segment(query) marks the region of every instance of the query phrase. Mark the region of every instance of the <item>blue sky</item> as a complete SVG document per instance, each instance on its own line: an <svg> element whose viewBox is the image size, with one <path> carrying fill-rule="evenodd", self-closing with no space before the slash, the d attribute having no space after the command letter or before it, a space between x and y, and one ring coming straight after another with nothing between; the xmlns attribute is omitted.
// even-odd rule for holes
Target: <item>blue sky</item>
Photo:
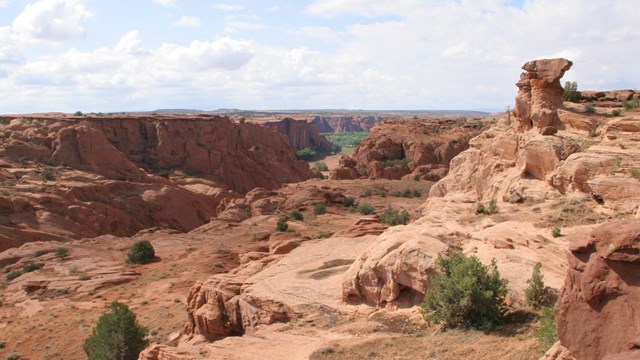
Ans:
<svg viewBox="0 0 640 360"><path fill-rule="evenodd" d="M325 109L503 109L512 104L521 65L530 59L562 56L574 61L574 67L564 78L577 81L581 89L635 88L639 82L640 31L634 9L630 1L538 0L373 0L239 1L231 2L179 0L0 0L0 113L151 110L160 108Z"/></svg>

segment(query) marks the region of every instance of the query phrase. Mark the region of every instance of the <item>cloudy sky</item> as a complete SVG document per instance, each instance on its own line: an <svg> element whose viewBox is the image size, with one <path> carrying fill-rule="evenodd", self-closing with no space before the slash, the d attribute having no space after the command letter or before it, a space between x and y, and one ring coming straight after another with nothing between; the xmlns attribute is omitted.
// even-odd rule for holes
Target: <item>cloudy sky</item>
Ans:
<svg viewBox="0 0 640 360"><path fill-rule="evenodd" d="M0 113L151 110L160 108L325 109L504 109L512 103L517 90L515 85L524 62L537 58L564 56L575 63L564 80L576 80L581 89L637 88L640 83L640 31L636 2L625 0L251 0L220 2L205 0L0 0Z"/></svg>

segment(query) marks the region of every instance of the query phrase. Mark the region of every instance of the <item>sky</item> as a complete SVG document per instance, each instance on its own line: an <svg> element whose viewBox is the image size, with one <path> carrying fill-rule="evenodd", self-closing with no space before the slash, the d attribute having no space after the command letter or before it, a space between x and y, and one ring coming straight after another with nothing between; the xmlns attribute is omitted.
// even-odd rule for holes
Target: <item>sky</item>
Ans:
<svg viewBox="0 0 640 360"><path fill-rule="evenodd" d="M532 59L564 57L575 63L563 80L577 81L580 90L635 89L640 83L640 33L636 2L627 0L269 0L218 1L199 0L0 0L0 113L140 111L173 108L212 110L222 108L235 108L251 110L324 109L409 110L449 109L472 110L499 110L512 106L517 90L515 86L524 63Z"/></svg>

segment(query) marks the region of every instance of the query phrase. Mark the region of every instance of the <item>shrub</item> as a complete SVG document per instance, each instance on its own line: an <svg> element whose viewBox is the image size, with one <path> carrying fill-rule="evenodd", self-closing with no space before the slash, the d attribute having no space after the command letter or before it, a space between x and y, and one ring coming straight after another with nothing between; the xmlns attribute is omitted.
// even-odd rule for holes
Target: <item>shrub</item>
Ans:
<svg viewBox="0 0 640 360"><path fill-rule="evenodd" d="M578 91L578 87L577 82L566 81L565 84L564 88L563 101L575 102L579 101L581 93Z"/></svg>
<svg viewBox="0 0 640 360"><path fill-rule="evenodd" d="M315 205L315 206L313 210L314 215L321 215L326 213L326 205L323 203L322 203Z"/></svg>
<svg viewBox="0 0 640 360"><path fill-rule="evenodd" d="M42 256L46 254L46 251L42 250L38 250L33 253L34 258L35 257L39 257Z"/></svg>
<svg viewBox="0 0 640 360"><path fill-rule="evenodd" d="M381 222L389 225L394 226L401 224L406 225L410 218L409 213L405 210L400 211L393 209L386 209L380 216Z"/></svg>
<svg viewBox="0 0 640 360"><path fill-rule="evenodd" d="M329 169L326 163L322 162L317 162L314 164L314 168L321 171L328 171Z"/></svg>
<svg viewBox="0 0 640 360"><path fill-rule="evenodd" d="M16 278L22 275L22 272L20 271L12 271L8 273L5 276L6 281L11 281Z"/></svg>
<svg viewBox="0 0 640 360"><path fill-rule="evenodd" d="M87 273L83 272L79 274L78 279L78 280L82 281L86 281L90 279L90 277Z"/></svg>
<svg viewBox="0 0 640 360"><path fill-rule="evenodd" d="M614 169L619 169L621 167L622 163L622 158L620 156L616 156L614 159Z"/></svg>
<svg viewBox="0 0 640 360"><path fill-rule="evenodd" d="M420 190L416 189L414 189L413 192L413 197L417 197L417 198L421 197L422 194Z"/></svg>
<svg viewBox="0 0 640 360"><path fill-rule="evenodd" d="M283 217L280 217L278 221L276 226L276 230L281 232L285 232L288 230L287 217Z"/></svg>
<svg viewBox="0 0 640 360"><path fill-rule="evenodd" d="M476 210L476 214L483 214L490 215L498 213L499 210L496 199L492 199L489 203L488 207L481 203L479 203Z"/></svg>
<svg viewBox="0 0 640 360"><path fill-rule="evenodd" d="M593 138L594 137L600 136L601 134L600 132L595 129L590 129L589 132L589 137Z"/></svg>
<svg viewBox="0 0 640 360"><path fill-rule="evenodd" d="M351 197L346 197L342 199L342 205L346 207L351 207L355 205L355 198Z"/></svg>
<svg viewBox="0 0 640 360"><path fill-rule="evenodd" d="M80 111L76 111L74 114L74 116L83 116L83 113Z"/></svg>
<svg viewBox="0 0 640 360"><path fill-rule="evenodd" d="M7 354L5 358L5 360L18 360L22 359L21 355L19 353L13 352L14 353Z"/></svg>
<svg viewBox="0 0 640 360"><path fill-rule="evenodd" d="M623 100L622 103L624 107L628 110L636 109L640 107L640 100L638 97L638 95L634 95L631 100Z"/></svg>
<svg viewBox="0 0 640 360"><path fill-rule="evenodd" d="M127 306L118 302L113 302L110 306L110 312L101 315L91 334L84 342L83 348L89 360L103 360L112 359L133 360L137 359L140 352L149 344L145 337L148 331L137 323L135 314L129 310Z"/></svg>
<svg viewBox="0 0 640 360"><path fill-rule="evenodd" d="M364 197L369 197L373 195L373 193L372 189L366 189L361 196Z"/></svg>
<svg viewBox="0 0 640 360"><path fill-rule="evenodd" d="M342 146L337 144L332 144L331 149L331 153L333 154L337 154L341 153L342 149Z"/></svg>
<svg viewBox="0 0 640 360"><path fill-rule="evenodd" d="M557 227L554 227L552 230L552 236L555 238L562 236L561 232L561 228Z"/></svg>
<svg viewBox="0 0 640 360"><path fill-rule="evenodd" d="M153 247L149 241L145 240L141 240L133 244L128 254L128 262L134 264L144 264L152 262L155 258L155 251Z"/></svg>
<svg viewBox="0 0 640 360"><path fill-rule="evenodd" d="M455 252L447 257L439 255L437 261L438 274L431 278L431 287L426 291L422 306L422 313L426 320L444 324L447 327L460 327L490 328L504 321L506 307L504 299L507 293L507 281L501 278L494 259L489 267L485 266L474 256L466 257L460 252Z"/></svg>
<svg viewBox="0 0 640 360"><path fill-rule="evenodd" d="M549 307L542 307L542 315L540 319L541 326L535 332L535 336L538 341L541 352L545 353L558 341L558 337L555 322L555 315L553 309Z"/></svg>
<svg viewBox="0 0 640 360"><path fill-rule="evenodd" d="M538 308L543 304L545 300L547 295L541 272L541 268L542 264L539 262L535 264L533 272L531 278L527 280L528 287L525 290L525 297L527 304L534 308Z"/></svg>
<svg viewBox="0 0 640 360"><path fill-rule="evenodd" d="M296 210L292 210L289 215L289 218L292 220L296 220L300 221L304 220L304 216L303 215L300 211Z"/></svg>
<svg viewBox="0 0 640 360"><path fill-rule="evenodd" d="M69 251L67 248L63 247L58 247L55 252L55 256L59 259L63 259L69 256Z"/></svg>
<svg viewBox="0 0 640 360"><path fill-rule="evenodd" d="M339 153L342 151L342 147L356 147L358 144L369 136L369 132L343 132L339 133L322 133L332 144L332 153Z"/></svg>
<svg viewBox="0 0 640 360"><path fill-rule="evenodd" d="M615 116L620 116L622 111L620 110L622 109L616 109L612 110L612 115Z"/></svg>
<svg viewBox="0 0 640 360"><path fill-rule="evenodd" d="M636 180L640 180L640 169L636 168L633 168L629 170L631 174Z"/></svg>
<svg viewBox="0 0 640 360"><path fill-rule="evenodd" d="M22 273L27 273L32 272L41 268L42 266L41 264L32 262L29 262L22 266Z"/></svg>
<svg viewBox="0 0 640 360"><path fill-rule="evenodd" d="M481 121L479 121L474 127L476 128L474 129L481 130L483 127L484 129L484 123Z"/></svg>
<svg viewBox="0 0 640 360"><path fill-rule="evenodd" d="M49 169L44 169L41 173L41 177L44 182L49 181L54 179L53 172Z"/></svg>
<svg viewBox="0 0 640 360"><path fill-rule="evenodd" d="M316 151L310 148L307 147L296 151L296 155L298 159L306 161L309 161L313 159L316 155Z"/></svg>
<svg viewBox="0 0 640 360"><path fill-rule="evenodd" d="M586 104L584 107L584 112L588 114L595 114L596 112L596 111L593 105L589 104Z"/></svg>
<svg viewBox="0 0 640 360"><path fill-rule="evenodd" d="M375 209L371 205L367 204L359 205L357 210L360 214L365 215L370 215L375 213Z"/></svg>

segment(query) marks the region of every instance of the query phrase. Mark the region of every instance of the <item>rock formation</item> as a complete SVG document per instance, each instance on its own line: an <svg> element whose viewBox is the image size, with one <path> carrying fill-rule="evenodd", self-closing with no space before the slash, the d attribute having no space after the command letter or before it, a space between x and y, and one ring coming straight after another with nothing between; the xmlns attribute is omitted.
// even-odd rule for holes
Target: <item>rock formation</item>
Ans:
<svg viewBox="0 0 640 360"><path fill-rule="evenodd" d="M295 120L291 118L286 118L278 122L268 122L263 124L263 125L276 131L288 137L289 143L294 150L298 150L304 148L310 148L320 152L326 153L331 151L331 144L324 136L320 135L318 128L314 123L303 120Z"/></svg>
<svg viewBox="0 0 640 360"><path fill-rule="evenodd" d="M375 116L316 116L313 121L321 132L325 133L328 132L334 133L349 132L355 132L370 131L375 126L382 123L384 119L383 117Z"/></svg>
<svg viewBox="0 0 640 360"><path fill-rule="evenodd" d="M560 84L560 80L564 74L572 65L570 61L561 58L557 59L536 60L527 63L522 67L526 72L522 73L517 85L519 89L514 110L514 115L521 131L525 131L535 127L543 134L548 135L555 134L560 123L557 112L558 108L562 106L563 89Z"/></svg>
<svg viewBox="0 0 640 360"><path fill-rule="evenodd" d="M640 219L609 222L595 229L590 238L572 244L568 255L569 267L564 286L556 307L556 322L561 343L579 360L599 359L628 359L640 357L640 315L637 311L640 305L640 225Z"/></svg>
<svg viewBox="0 0 640 360"><path fill-rule="evenodd" d="M452 120L388 120L372 129L370 136L359 144L352 157L344 156L340 161L340 166L332 171L329 178L338 180L359 178L357 177L373 178L398 179L405 178L429 180L435 181L445 176L448 170L449 163L457 154L467 149L469 140L480 133L477 120L459 122Z"/></svg>

